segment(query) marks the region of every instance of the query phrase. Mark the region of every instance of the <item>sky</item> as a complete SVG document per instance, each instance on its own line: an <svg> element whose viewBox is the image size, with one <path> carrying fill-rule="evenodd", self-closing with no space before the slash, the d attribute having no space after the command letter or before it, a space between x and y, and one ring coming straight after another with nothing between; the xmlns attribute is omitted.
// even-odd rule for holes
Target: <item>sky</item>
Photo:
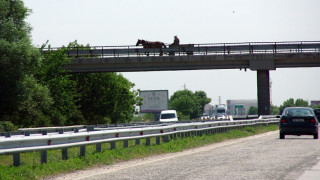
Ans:
<svg viewBox="0 0 320 180"><path fill-rule="evenodd" d="M82 44L89 44L93 46L134 45L139 38L151 41L160 41L171 44L175 35L179 37L181 44L257 42L304 41L320 41L320 0L185 0L56 0L24 0L25 5L32 10L27 20L32 28L32 39L35 46L39 47L48 40L52 47L60 47L76 40ZM134 89L147 90L169 90L169 96L179 90L188 89L192 91L204 91L212 100L211 104L219 104L219 98L224 105L228 99L257 99L257 71L235 69L229 70L221 70L166 71L142 72L127 72L121 74L135 84ZM271 101L273 105L280 105L289 98L301 98L305 100L320 100L320 85L319 80L320 68L280 68L270 72L271 88Z"/></svg>

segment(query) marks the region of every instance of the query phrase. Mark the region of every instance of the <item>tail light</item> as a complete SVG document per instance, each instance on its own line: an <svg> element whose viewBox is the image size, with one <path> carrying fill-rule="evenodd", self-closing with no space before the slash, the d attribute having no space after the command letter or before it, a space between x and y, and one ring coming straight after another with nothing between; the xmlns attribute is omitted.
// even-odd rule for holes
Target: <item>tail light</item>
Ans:
<svg viewBox="0 0 320 180"><path fill-rule="evenodd" d="M282 123L286 123L287 122L285 118L283 118L279 121Z"/></svg>
<svg viewBox="0 0 320 180"><path fill-rule="evenodd" d="M311 123L315 123L317 121L315 119L311 119L310 121Z"/></svg>

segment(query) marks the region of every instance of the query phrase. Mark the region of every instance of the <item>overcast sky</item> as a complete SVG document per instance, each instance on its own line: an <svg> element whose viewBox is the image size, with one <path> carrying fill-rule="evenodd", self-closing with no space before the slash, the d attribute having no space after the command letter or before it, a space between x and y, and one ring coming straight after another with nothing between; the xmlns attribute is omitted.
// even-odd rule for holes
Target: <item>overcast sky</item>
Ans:
<svg viewBox="0 0 320 180"><path fill-rule="evenodd" d="M83 44L88 44L96 46L123 45L134 45L139 38L152 41L161 41L172 44L174 35L178 35L181 43L193 43L197 44L206 43L250 42L301 41L320 41L320 0L314 0L186 0L45 0L24 0L25 4L32 12L27 20L33 28L32 37L34 45L39 46L47 41L54 47L59 47L75 40ZM217 104L220 95L223 104L229 99L257 99L256 71L234 69L232 70L205 70L183 71L141 72L121 73L136 85L134 89L149 90L169 90L169 95L185 87L193 91L200 90L205 91L212 100L211 104ZM289 98L301 98L307 100L320 100L320 68L288 68L270 71L270 78L272 82L271 97L273 105L279 105Z"/></svg>

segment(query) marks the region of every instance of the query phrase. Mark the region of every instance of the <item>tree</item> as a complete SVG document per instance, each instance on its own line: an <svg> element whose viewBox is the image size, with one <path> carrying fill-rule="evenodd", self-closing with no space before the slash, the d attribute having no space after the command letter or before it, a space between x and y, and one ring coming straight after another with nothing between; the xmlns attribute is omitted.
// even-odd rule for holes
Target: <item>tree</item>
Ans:
<svg viewBox="0 0 320 180"><path fill-rule="evenodd" d="M88 124L115 123L127 122L130 121L135 110L135 104L141 103L141 100L138 96L138 92L131 90L133 88L134 84L130 82L120 74L114 73L81 73L72 75L74 79L77 83L77 91L81 95L79 103L81 111L85 119Z"/></svg>
<svg viewBox="0 0 320 180"><path fill-rule="evenodd" d="M272 105L270 107L270 114L273 115L279 115L280 114L280 110L279 107Z"/></svg>
<svg viewBox="0 0 320 180"><path fill-rule="evenodd" d="M54 51L48 50L42 57L38 48L32 47L30 36L31 27L24 20L31 11L26 8L22 0L0 0L0 121L7 121L12 122L16 125L25 127L40 126L82 124L90 124L110 122L114 123L121 122L126 122L130 120L136 104L138 105L142 102L138 96L138 92L130 89L135 85L126 79L121 74L113 73L81 74L67 74L63 67L71 61L66 56L66 50L79 47L84 48L89 48L89 46L78 45L77 41L70 43L69 46Z"/></svg>
<svg viewBox="0 0 320 180"><path fill-rule="evenodd" d="M195 91L194 96L196 97L194 97L196 102L199 106L193 113L192 117L196 117L194 118L201 116L203 113L205 105L211 102L211 98L208 98L205 92L203 91Z"/></svg>
<svg viewBox="0 0 320 180"><path fill-rule="evenodd" d="M308 107L309 105L308 106L308 101L306 101L302 99L298 98L296 101L292 98L291 98L287 100L282 104L284 105L281 105L279 109L281 113L282 111L283 113L283 110L287 107L298 107L296 106L304 107Z"/></svg>
<svg viewBox="0 0 320 180"><path fill-rule="evenodd" d="M37 72L36 76L40 83L48 87L50 91L53 102L52 107L50 111L51 124L56 125L65 125L82 124L84 123L83 118L78 105L80 95L77 92L76 88L77 82L72 79L72 75L67 73L67 72L63 67L71 61L71 60L66 57L66 52L67 48L64 48L56 50L51 50L50 45L42 57L41 65Z"/></svg>
<svg viewBox="0 0 320 180"><path fill-rule="evenodd" d="M178 111L178 114L182 113L183 116L189 116L191 120L192 119L199 117L203 112L205 104L207 104L212 101L211 100L210 98L207 98L206 93L202 91L196 91L194 94L192 91L188 90L182 90L174 93L170 98L170 109L174 109Z"/></svg>
<svg viewBox="0 0 320 180"><path fill-rule="evenodd" d="M251 106L248 111L248 115L257 115L258 113L258 107Z"/></svg>
<svg viewBox="0 0 320 180"><path fill-rule="evenodd" d="M184 115L190 115L192 112L194 107L194 103L193 92L189 90L182 90L176 92L171 96L169 101L170 103L170 109L174 109L179 112L180 112Z"/></svg>
<svg viewBox="0 0 320 180"><path fill-rule="evenodd" d="M304 100L299 98L299 100L298 98L295 102L295 106L304 107L308 107L309 105L308 101Z"/></svg>
<svg viewBox="0 0 320 180"><path fill-rule="evenodd" d="M39 50L33 47L31 42L30 35L31 28L29 26L25 21L25 19L30 12L24 5L23 1L19 0L1 0L0 3L0 113L0 120L6 120L22 126L31 126L30 118L40 118L32 120L44 125L47 118L47 108L52 102L47 87L40 85L34 77L34 73L39 66L40 62L40 54ZM36 102L33 107L28 107L32 102ZM41 105L45 105L42 108Z"/></svg>

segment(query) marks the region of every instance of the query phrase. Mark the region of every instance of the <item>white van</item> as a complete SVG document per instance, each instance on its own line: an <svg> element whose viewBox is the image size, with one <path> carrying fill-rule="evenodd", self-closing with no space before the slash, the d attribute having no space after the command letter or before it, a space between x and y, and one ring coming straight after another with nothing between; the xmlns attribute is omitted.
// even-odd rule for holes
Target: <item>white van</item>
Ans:
<svg viewBox="0 0 320 180"><path fill-rule="evenodd" d="M176 111L177 110L163 110L162 112L161 110L160 117L159 121L162 122L171 122L178 121L178 117Z"/></svg>

